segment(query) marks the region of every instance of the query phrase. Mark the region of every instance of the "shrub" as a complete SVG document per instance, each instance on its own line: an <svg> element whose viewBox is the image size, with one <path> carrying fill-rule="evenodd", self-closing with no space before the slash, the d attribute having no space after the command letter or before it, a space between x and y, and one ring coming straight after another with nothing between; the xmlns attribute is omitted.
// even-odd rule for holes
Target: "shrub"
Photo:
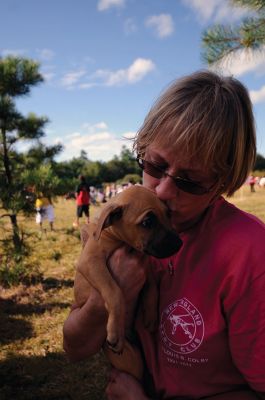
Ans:
<svg viewBox="0 0 265 400"><path fill-rule="evenodd" d="M28 285L40 282L44 278L39 268L39 264L28 264L21 255L14 255L13 257L9 256L4 256L0 261L0 284L4 287L8 287L15 286L21 283Z"/></svg>

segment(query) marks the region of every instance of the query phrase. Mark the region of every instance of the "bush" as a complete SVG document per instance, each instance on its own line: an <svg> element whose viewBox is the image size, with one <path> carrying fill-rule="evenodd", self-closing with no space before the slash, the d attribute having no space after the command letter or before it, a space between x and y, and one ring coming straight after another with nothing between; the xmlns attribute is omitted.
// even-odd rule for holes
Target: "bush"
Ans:
<svg viewBox="0 0 265 400"><path fill-rule="evenodd" d="M5 256L1 259L0 264L0 284L4 287L9 287L18 285L21 283L28 285L40 282L44 278L39 268L39 264L31 265L27 264L23 257L19 255L15 255L14 257L9 256Z"/></svg>
<svg viewBox="0 0 265 400"><path fill-rule="evenodd" d="M116 183L121 184L125 183L123 184L129 183L129 182L133 184L140 183L142 182L142 177L140 175L136 174L127 174L121 179L116 182Z"/></svg>

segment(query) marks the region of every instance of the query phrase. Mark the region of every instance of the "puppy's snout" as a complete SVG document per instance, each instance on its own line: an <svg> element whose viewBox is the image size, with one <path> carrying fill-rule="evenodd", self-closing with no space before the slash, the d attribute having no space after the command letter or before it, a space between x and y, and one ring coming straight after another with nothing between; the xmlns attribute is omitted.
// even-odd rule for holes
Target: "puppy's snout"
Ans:
<svg viewBox="0 0 265 400"><path fill-rule="evenodd" d="M172 231L168 231L162 236L157 236L147 247L146 251L148 254L153 256L157 258L164 258L169 257L178 252L182 245L182 241L176 233Z"/></svg>

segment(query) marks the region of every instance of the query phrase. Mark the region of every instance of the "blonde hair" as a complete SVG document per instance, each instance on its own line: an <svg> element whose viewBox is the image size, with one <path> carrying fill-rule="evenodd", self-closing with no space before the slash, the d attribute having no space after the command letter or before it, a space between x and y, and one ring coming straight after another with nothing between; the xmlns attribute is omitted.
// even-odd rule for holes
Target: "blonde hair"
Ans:
<svg viewBox="0 0 265 400"><path fill-rule="evenodd" d="M247 90L242 83L232 77L224 77L209 71L199 71L173 82L157 100L149 112L134 141L134 149L138 155L143 156L149 146L153 144L175 150L182 148L186 150L191 157L199 157L200 163L214 172L221 184L222 192L230 196L244 183L255 161L256 155L256 141L255 126L251 102Z"/></svg>

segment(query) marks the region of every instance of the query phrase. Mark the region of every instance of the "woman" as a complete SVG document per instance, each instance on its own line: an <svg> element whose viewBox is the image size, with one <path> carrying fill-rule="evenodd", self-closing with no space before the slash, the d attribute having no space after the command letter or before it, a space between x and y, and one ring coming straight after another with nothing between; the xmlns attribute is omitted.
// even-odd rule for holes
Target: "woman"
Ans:
<svg viewBox="0 0 265 400"><path fill-rule="evenodd" d="M135 324L146 365L145 379L140 383L124 373L113 369L107 389L108 400L183 399L216 398L221 400L265 398L265 279L265 226L261 221L229 204L221 195L226 194L230 197L245 181L254 163L256 152L255 130L251 104L246 88L237 79L221 77L209 71L201 71L188 76L173 83L161 96L150 111L136 138L134 145L143 174L143 184L154 191L169 208L172 224L182 239L183 245L180 251L170 259L145 261L151 263L160 289L159 315L160 323L158 331L152 335L144 328L140 313ZM83 359L99 351L105 339L106 311L99 295L95 290L84 306L80 309L74 307L64 325L64 346L71 360ZM128 310L133 308L145 279L144 263L140 255L123 248L114 253L110 261L110 268L125 293Z"/></svg>

